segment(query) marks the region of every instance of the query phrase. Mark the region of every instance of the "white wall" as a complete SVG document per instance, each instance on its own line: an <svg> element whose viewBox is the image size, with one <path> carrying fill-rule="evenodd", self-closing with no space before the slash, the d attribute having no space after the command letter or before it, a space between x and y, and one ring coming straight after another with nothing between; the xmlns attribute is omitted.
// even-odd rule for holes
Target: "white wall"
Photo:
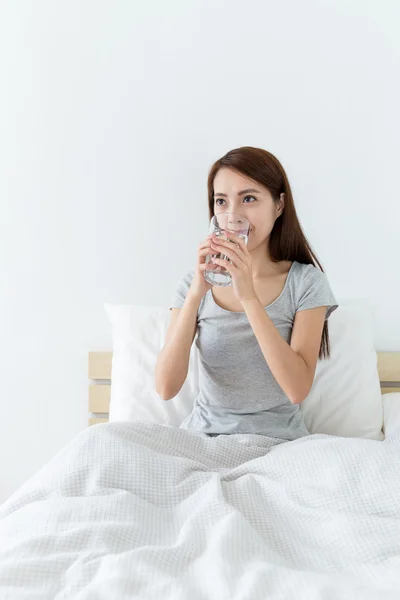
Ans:
<svg viewBox="0 0 400 600"><path fill-rule="evenodd" d="M197 245L207 232L206 176L213 161L230 149L246 144L265 148L277 155L286 168L304 229L323 264L337 297L367 297L377 304L376 331L377 349L400 350L399 277L400 245L398 175L399 149L399 5L396 0L377 3L363 0L256 2L170 0L166 2L13 0L1 2L0 13L0 170L0 327L1 337L0 502L87 424L87 350L110 349L111 340L103 302L166 304L180 276L194 265Z"/></svg>

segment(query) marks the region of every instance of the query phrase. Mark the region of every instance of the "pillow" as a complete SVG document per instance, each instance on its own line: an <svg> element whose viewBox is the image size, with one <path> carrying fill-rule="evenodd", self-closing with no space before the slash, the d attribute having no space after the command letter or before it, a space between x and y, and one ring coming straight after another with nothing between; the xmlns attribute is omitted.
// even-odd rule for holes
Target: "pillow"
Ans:
<svg viewBox="0 0 400 600"><path fill-rule="evenodd" d="M306 425L310 433L325 433L333 435L357 437L380 440L384 438L382 431L383 421L383 411L379 379L377 369L377 356L373 346L372 308L365 303L342 304L329 316L329 330L331 345L331 358L318 362L313 386L308 396L299 407L303 412ZM155 306L114 305L106 304L105 308L112 325L113 343L113 354L110 420L144 420L178 427L190 413L199 390L198 374L199 366L198 348L192 343L187 379L176 397L166 402L155 392L155 367L158 353L163 346L171 312L166 308Z"/></svg>
<svg viewBox="0 0 400 600"><path fill-rule="evenodd" d="M325 433L333 435L354 437L378 440L385 439L382 431L383 421L383 409L379 377L377 369L377 355L374 347L373 324L373 309L368 303L362 301L344 304L339 304L339 308L329 317L329 334L331 346L331 358L318 362L315 377L310 393L300 406L303 413L306 425L310 433Z"/></svg>
<svg viewBox="0 0 400 600"><path fill-rule="evenodd" d="M198 351L196 345L192 344L187 378L179 393L173 400L165 401L155 391L155 370L157 355L163 346L170 317L170 311L166 308L155 306L112 305L105 303L105 308L112 326L113 349L111 397L109 416L109 421L146 421L178 427L186 416L191 412L194 399L198 392Z"/></svg>
<svg viewBox="0 0 400 600"><path fill-rule="evenodd" d="M382 396L383 409L384 423L384 431L386 438L396 434L400 436L400 388L399 392L384 394Z"/></svg>

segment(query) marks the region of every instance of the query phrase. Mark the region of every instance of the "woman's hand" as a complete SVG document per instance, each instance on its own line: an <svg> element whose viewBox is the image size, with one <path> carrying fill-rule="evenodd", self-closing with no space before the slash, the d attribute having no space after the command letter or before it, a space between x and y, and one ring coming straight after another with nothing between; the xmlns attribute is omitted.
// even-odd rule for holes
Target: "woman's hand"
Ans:
<svg viewBox="0 0 400 600"><path fill-rule="evenodd" d="M225 267L232 277L232 285L235 295L241 302L253 298L257 298L254 288L252 273L251 256L244 241L238 236L228 231L225 235L232 241L226 241L215 235L211 236L211 249L225 255L233 262L216 258L212 260L218 265Z"/></svg>
<svg viewBox="0 0 400 600"><path fill-rule="evenodd" d="M211 263L206 264L205 261L207 255L212 255L211 242L211 235L210 235L202 242L201 242L198 248L198 252L195 273L189 291L190 294L201 300L203 297L213 286L204 279L204 270L212 270L216 267Z"/></svg>

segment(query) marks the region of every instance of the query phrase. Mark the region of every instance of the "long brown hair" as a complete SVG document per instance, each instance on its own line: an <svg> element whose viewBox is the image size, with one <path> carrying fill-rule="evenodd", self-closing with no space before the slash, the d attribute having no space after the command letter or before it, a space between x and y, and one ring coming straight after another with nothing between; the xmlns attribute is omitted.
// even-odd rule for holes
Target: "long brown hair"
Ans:
<svg viewBox="0 0 400 600"><path fill-rule="evenodd" d="M241 147L230 151L214 163L209 172L208 183L209 219L214 215L214 180L217 173L223 167L230 168L248 177L262 185L269 190L275 202L279 200L281 192L285 194L285 203L283 212L276 220L270 235L269 246L269 251L272 261L296 261L300 263L317 265L324 273L324 269L313 251L303 232L295 208L291 188L285 171L278 159L268 151L252 147ZM330 356L330 346L327 320L325 321L322 335L319 358L326 358Z"/></svg>

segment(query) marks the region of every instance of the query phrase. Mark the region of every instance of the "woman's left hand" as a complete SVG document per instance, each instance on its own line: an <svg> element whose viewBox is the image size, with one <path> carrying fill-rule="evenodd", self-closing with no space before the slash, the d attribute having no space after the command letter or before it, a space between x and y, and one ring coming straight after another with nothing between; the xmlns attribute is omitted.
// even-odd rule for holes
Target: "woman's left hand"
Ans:
<svg viewBox="0 0 400 600"><path fill-rule="evenodd" d="M221 259L213 258L213 262L218 265L225 267L232 277L232 286L236 297L242 302L251 298L257 297L254 289L252 273L251 256L244 241L238 236L228 231L226 235L231 241L226 241L215 235L211 239L211 245L212 249L227 256L232 262Z"/></svg>

